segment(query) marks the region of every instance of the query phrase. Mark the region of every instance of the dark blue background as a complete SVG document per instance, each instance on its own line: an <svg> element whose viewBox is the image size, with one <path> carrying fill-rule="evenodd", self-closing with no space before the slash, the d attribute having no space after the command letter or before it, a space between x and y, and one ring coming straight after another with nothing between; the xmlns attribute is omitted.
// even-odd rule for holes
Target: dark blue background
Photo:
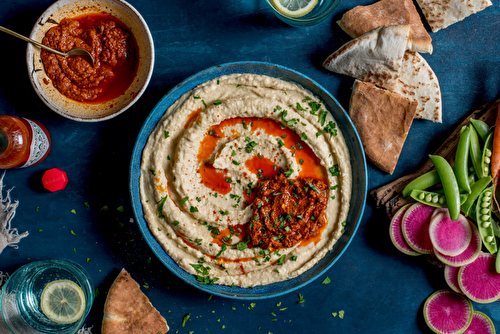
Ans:
<svg viewBox="0 0 500 334"><path fill-rule="evenodd" d="M20 204L12 224L21 232L29 231L30 235L21 241L18 249L6 248L0 256L0 270L11 273L20 266L34 260L65 257L78 262L88 270L99 292L86 324L94 327L94 333L99 333L106 292L121 268L125 267L140 284L147 283L149 288L141 288L167 320L173 333L268 333L430 333L422 317L422 302L435 290L446 287L442 271L434 267L423 258L413 258L400 253L392 246L388 233L388 218L381 212L375 212L369 201L356 236L344 254L326 274L300 290L280 297L256 301L253 310L249 309L250 302L213 297L186 284L164 268L145 243L133 219L128 188L129 164L135 139L147 115L165 93L187 77L213 65L237 61L265 61L289 67L310 77L331 92L347 110L353 79L328 72L322 68L323 60L351 38L335 24L344 12L357 5L366 5L374 1L344 0L330 18L316 26L305 28L292 28L276 18L264 0L203 1L167 0L129 0L147 21L155 42L156 62L151 83L141 99L125 113L111 120L93 124L70 121L56 114L44 105L34 92L28 78L25 62L26 43L5 34L0 34L0 113L27 117L41 121L51 132L53 143L52 152L42 164L25 169L8 170L4 182L5 189L15 187L11 194ZM490 8L436 33L431 33L435 53L423 55L435 72L441 85L443 104L443 124L417 120L413 123L394 175L388 175L368 165L369 189L375 188L417 169L468 113L499 97L500 89L500 39L499 2L495 0ZM53 3L49 0L0 0L0 24L27 36L41 13ZM42 189L41 178L44 171L57 166L66 171L70 180L65 191L50 193ZM497 302L489 305L474 304L474 308L490 316L500 331L500 310ZM182 317L189 313L192 319L181 329ZM341 310L346 311L343 319L331 315ZM298 305L298 293L307 301ZM331 284L321 284L325 277L331 278Z"/></svg>

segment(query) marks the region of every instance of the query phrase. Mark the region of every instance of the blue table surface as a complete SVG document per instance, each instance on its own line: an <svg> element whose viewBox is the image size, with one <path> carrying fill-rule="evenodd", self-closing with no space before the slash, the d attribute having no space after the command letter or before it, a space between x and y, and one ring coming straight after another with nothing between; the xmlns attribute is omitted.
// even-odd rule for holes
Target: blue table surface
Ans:
<svg viewBox="0 0 500 334"><path fill-rule="evenodd" d="M303 28L290 27L277 19L264 0L207 1L163 0L129 0L147 22L154 38L156 62L152 79L145 93L134 106L114 119L97 123L78 123L59 116L44 105L34 92L28 78L25 61L26 43L5 34L0 34L1 53L0 113L26 117L41 121L50 131L53 141L52 152L44 162L34 167L6 171L4 190L14 187L10 195L20 203L11 225L21 232L29 231L29 236L21 241L18 248L7 247L0 256L0 270L11 273L23 264L36 260L62 257L76 261L86 268L100 292L85 323L99 334L106 292L121 268L126 268L141 285L148 283L142 289L165 318L174 333L430 333L422 316L423 302L433 291L446 287L443 274L422 257L410 257L398 252L391 243L388 232L388 218L368 201L358 231L347 250L332 268L315 281L297 291L279 297L254 301L232 300L210 295L189 285L169 272L152 253L134 222L128 186L128 173L133 146L141 126L156 103L172 88L187 77L213 65L237 61L264 61L286 66L309 76L332 93L347 111L353 79L326 71L322 66L323 60L351 38L335 24L345 12L355 6L371 4L372 0L344 0L327 20L313 27ZM468 113L500 97L500 49L499 0L493 0L493 6L437 33L432 33L424 20L433 41L434 53L423 55L435 72L440 82L443 104L443 124L419 120L414 121L394 174L389 175L368 164L369 190L416 170ZM27 36L41 13L52 4L51 0L0 0L0 24ZM66 171L70 180L65 190L53 193L42 190L41 178L44 171L57 166ZM492 304L473 304L474 308L489 315L500 331L500 309L497 302ZM183 317L188 314L191 319L181 328ZM343 309L345 317L332 316ZM299 304L299 292L307 300ZM332 283L321 284L327 276Z"/></svg>

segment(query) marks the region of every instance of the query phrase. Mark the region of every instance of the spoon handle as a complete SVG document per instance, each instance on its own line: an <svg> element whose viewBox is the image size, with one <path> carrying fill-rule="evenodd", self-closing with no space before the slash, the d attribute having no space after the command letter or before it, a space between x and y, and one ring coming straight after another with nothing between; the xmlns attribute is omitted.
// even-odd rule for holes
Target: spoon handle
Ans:
<svg viewBox="0 0 500 334"><path fill-rule="evenodd" d="M9 34L19 38L23 40L33 44L39 47L60 55L66 57L67 55L66 53L59 51L44 45L38 42L19 34L4 27L0 26L0 31L2 31Z"/></svg>

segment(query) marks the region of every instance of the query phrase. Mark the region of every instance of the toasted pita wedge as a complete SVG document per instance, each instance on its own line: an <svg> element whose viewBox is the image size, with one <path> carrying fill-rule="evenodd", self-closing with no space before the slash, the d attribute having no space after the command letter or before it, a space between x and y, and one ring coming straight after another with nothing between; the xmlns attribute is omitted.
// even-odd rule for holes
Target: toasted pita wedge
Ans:
<svg viewBox="0 0 500 334"><path fill-rule="evenodd" d="M151 304L149 300L141 291L137 282L133 280L128 272L122 269L109 290L104 307L104 314L101 332L103 334L151 334L164 333L168 332L169 328L164 318L160 314Z"/></svg>
<svg viewBox="0 0 500 334"><path fill-rule="evenodd" d="M411 100L419 102L415 117L419 119L426 119L438 123L442 123L442 101L439 83L437 77L425 59L418 53L407 51L404 55L399 79L399 83L394 91Z"/></svg>
<svg viewBox="0 0 500 334"><path fill-rule="evenodd" d="M397 25L393 26L384 26L376 28L361 36L348 42L328 57L323 64L324 67L334 72L348 75L363 81L367 81L390 90L394 90L398 84L399 74L410 31L410 25Z"/></svg>
<svg viewBox="0 0 500 334"><path fill-rule="evenodd" d="M372 84L356 80L354 84L350 102L349 114L360 136L367 158L385 172L392 174L396 166L404 143L414 118L417 106L417 102L408 99L396 93L379 88Z"/></svg>
<svg viewBox="0 0 500 334"><path fill-rule="evenodd" d="M464 19L469 16L483 10L493 3L489 0L416 0L433 32L436 32Z"/></svg>
<svg viewBox="0 0 500 334"><path fill-rule="evenodd" d="M410 32L408 50L416 52L421 52L432 53L433 49L430 36L423 25L415 6L412 0L382 0L368 6L359 6L355 7L344 14L341 19L337 22L342 29L354 39L378 27L384 26L410 24L411 27Z"/></svg>

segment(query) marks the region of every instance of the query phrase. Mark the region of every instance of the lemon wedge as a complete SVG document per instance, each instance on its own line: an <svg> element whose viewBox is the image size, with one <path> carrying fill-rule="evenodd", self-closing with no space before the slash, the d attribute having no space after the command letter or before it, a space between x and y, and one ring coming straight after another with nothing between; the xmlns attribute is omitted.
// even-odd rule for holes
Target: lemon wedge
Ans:
<svg viewBox="0 0 500 334"><path fill-rule="evenodd" d="M46 285L42 292L40 305L43 313L51 320L57 323L66 324L75 322L83 316L85 308L85 297L83 291L75 282L68 280L57 280Z"/></svg>
<svg viewBox="0 0 500 334"><path fill-rule="evenodd" d="M272 2L278 11L282 13L283 15L291 17L300 17L305 15L309 13L317 4L319 0L272 0Z"/></svg>

